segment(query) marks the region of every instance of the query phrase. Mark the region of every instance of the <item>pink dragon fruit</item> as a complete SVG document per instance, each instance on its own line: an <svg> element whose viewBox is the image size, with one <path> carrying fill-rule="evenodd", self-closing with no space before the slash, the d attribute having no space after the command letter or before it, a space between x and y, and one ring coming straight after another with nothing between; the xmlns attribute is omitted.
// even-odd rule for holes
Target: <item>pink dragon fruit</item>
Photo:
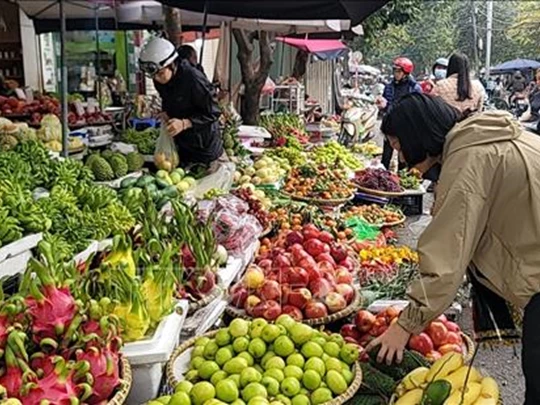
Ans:
<svg viewBox="0 0 540 405"><path fill-rule="evenodd" d="M12 350L8 343L5 353L5 362L6 366L5 371L0 377L0 385L5 388L9 397L19 398L21 388L25 382L36 379L36 376L28 366L24 360L17 358L16 351Z"/></svg>
<svg viewBox="0 0 540 405"><path fill-rule="evenodd" d="M184 244L181 249L182 263L184 267L184 268L189 269L196 267L196 261L191 249L187 244Z"/></svg>

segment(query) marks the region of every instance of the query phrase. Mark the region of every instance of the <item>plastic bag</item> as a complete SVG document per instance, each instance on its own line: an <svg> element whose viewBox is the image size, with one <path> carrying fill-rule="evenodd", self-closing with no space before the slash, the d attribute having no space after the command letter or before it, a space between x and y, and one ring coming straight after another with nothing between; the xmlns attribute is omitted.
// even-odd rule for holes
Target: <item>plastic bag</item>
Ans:
<svg viewBox="0 0 540 405"><path fill-rule="evenodd" d="M346 226L352 229L355 236L357 240L364 241L362 240L372 241L376 240L380 233L379 229L369 224L364 220L357 217L350 217L346 222Z"/></svg>
<svg viewBox="0 0 540 405"><path fill-rule="evenodd" d="M179 158L173 138L168 134L165 126L162 125L160 135L157 140L154 155L154 161L157 168L165 171L170 172L178 166L179 162Z"/></svg>

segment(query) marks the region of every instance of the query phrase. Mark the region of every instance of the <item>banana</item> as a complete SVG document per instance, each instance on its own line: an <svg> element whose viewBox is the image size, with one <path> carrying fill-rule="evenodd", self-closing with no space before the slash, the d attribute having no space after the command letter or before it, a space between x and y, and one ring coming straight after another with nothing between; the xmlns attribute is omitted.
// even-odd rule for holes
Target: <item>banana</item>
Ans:
<svg viewBox="0 0 540 405"><path fill-rule="evenodd" d="M442 378L449 382L452 386L452 392L462 388L467 381L467 384L474 382L482 382L482 377L478 371L478 370L473 367L463 366L446 377Z"/></svg>
<svg viewBox="0 0 540 405"><path fill-rule="evenodd" d="M421 385L427 381L426 377L431 370L425 367L420 367L410 372L402 381L402 383L406 391L412 390L416 388L420 388Z"/></svg>
<svg viewBox="0 0 540 405"><path fill-rule="evenodd" d="M459 389L452 393L448 399L444 403L444 405L473 405L477 400L480 396L481 390L481 383L469 383L466 387ZM462 402L462 395L464 400ZM463 391L466 393L463 395Z"/></svg>
<svg viewBox="0 0 540 405"><path fill-rule="evenodd" d="M415 389L406 393L398 399L398 401L393 405L420 405L422 400L423 394L423 390L421 389Z"/></svg>
<svg viewBox="0 0 540 405"><path fill-rule="evenodd" d="M491 398L495 400L497 402L499 399L500 394L498 385L496 381L492 378L490 377L485 377L481 382L481 396L485 398Z"/></svg>
<svg viewBox="0 0 540 405"><path fill-rule="evenodd" d="M498 405L498 401L492 398L485 398L481 396L480 397L479 399L475 401L473 405Z"/></svg>
<svg viewBox="0 0 540 405"><path fill-rule="evenodd" d="M449 352L444 355L434 363L429 372L426 378L426 381L430 382L436 379L442 379L458 369L463 366L463 357L461 354L454 352Z"/></svg>

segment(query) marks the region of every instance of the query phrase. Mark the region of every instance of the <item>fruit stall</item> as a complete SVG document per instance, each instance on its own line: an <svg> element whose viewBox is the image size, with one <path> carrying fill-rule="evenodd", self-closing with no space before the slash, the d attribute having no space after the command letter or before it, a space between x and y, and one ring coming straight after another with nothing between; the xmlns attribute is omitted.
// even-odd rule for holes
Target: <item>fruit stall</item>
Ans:
<svg viewBox="0 0 540 405"><path fill-rule="evenodd" d="M83 136L83 156L62 158L55 151L60 133L55 102L48 100L26 106L0 99L2 111L30 114L31 120L0 117L0 277L2 281L0 312L0 394L14 404L65 403L104 404L238 405L401 404L499 404L498 383L470 365L476 346L450 315L435 319L423 332L410 338L402 363L390 366L378 363L375 354L363 349L398 319L408 285L417 275L418 255L413 248L400 243L396 230L408 219L400 198L424 193L417 172L387 172L375 163L381 148L371 143L348 149L333 140L311 143L303 120L285 114L265 116L259 124L270 136L250 144L240 138L240 121L225 111L221 121L225 147L231 161L210 175L205 167L178 168L175 160L154 158L160 128L129 128L114 133L111 143L93 148ZM261 151L254 155L248 151L252 147Z"/></svg>

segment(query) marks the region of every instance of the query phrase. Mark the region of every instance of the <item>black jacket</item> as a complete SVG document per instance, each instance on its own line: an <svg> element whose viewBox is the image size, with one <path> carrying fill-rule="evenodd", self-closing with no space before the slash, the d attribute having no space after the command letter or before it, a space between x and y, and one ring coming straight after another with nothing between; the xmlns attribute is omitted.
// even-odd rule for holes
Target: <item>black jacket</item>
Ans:
<svg viewBox="0 0 540 405"><path fill-rule="evenodd" d="M193 126L174 137L176 143L181 164L194 163L209 163L220 157L224 151L218 121L221 113L216 100L214 89L204 74L194 67L188 61L184 60L177 63L176 72L170 81L164 85L154 82L156 88L162 99L162 108L170 118L189 119Z"/></svg>

